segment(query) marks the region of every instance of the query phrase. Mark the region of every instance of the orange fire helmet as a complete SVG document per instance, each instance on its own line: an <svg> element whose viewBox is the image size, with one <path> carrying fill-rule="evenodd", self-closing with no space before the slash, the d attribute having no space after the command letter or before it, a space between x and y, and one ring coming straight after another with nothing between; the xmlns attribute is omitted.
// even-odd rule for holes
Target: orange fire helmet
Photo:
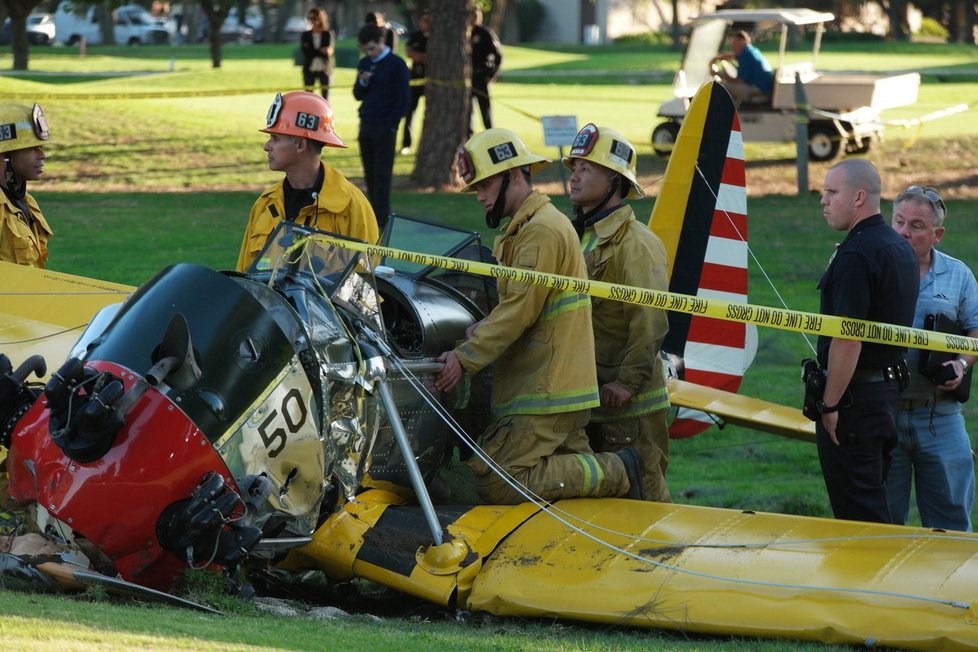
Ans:
<svg viewBox="0 0 978 652"><path fill-rule="evenodd" d="M306 91L294 91L283 94L278 93L268 111L265 128L259 131L272 134L297 136L324 143L326 146L343 148L347 147L333 130L333 111L327 100L319 95Z"/></svg>

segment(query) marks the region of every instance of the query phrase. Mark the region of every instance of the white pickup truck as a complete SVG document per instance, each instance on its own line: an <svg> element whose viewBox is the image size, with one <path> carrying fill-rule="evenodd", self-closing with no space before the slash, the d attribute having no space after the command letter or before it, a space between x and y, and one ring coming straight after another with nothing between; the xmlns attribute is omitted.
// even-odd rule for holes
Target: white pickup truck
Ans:
<svg viewBox="0 0 978 652"><path fill-rule="evenodd" d="M168 44L174 31L166 19L153 17L142 6L129 4L118 7L112 13L112 20L114 27L114 37L117 44L139 45L144 44ZM77 45L83 41L88 45L97 45L102 43L102 34L100 24L103 8L92 5L74 7L66 0L62 0L55 13L55 21L57 40L67 45Z"/></svg>
<svg viewBox="0 0 978 652"><path fill-rule="evenodd" d="M760 102L746 102L738 110L744 142L789 142L795 139L795 78L797 72L804 87L810 109L810 120L808 130L810 159L818 161L828 160L837 156L844 144L846 153L868 152L871 142L882 139L883 129L880 114L883 110L912 104L917 101L920 79L917 72L886 76L869 74L818 71L816 65L824 26L834 18L831 13L802 9L763 9L759 10L723 10L699 16L696 20L673 86L675 97L660 106L658 116L666 119L652 131L652 148L661 155L669 155L692 97L702 84L714 78L711 62L722 49L731 30L738 29L754 32L780 28L780 43L773 90L770 98ZM814 28L813 48L809 60L790 64L784 62L790 27Z"/></svg>

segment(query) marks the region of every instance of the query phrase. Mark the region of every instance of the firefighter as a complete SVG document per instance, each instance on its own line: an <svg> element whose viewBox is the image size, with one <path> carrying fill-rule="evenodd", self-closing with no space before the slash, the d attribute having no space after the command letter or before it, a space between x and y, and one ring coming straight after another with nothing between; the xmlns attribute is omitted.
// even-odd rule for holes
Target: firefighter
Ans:
<svg viewBox="0 0 978 652"><path fill-rule="evenodd" d="M668 328L666 311L607 299L592 298L592 312L600 406L592 410L587 432L594 451L607 452L635 446L644 461L643 488L646 500L669 502L670 497L665 478L668 462L668 398L660 353ZM589 279L615 284L668 291L667 260L663 244L647 225L637 221L626 199L643 197L644 193L636 178L636 152L631 143L615 130L588 124L581 129L563 163L570 171L570 199L575 208L574 224L580 236Z"/></svg>
<svg viewBox="0 0 978 652"><path fill-rule="evenodd" d="M588 444L585 430L591 408L598 405L590 300L583 294L499 278L499 303L484 320L469 328L466 341L438 358L445 366L436 380L436 388L448 392L464 379L495 363L491 398L492 422L478 440L485 457L476 454L468 461L476 476L476 489L481 499L491 504L513 504L527 500L520 487L547 501L573 497L625 496L641 499L641 460L634 448L596 455ZM459 150L459 174L486 210L487 226L497 228L504 217L512 217L495 243L493 253L500 264L540 272L584 278L586 271L579 243L569 219L550 204L550 198L533 188L531 174L550 161L529 151L516 134L506 129L493 128L475 135Z"/></svg>
<svg viewBox="0 0 978 652"><path fill-rule="evenodd" d="M276 95L267 115L266 127L259 130L270 135L264 146L270 170L285 172L285 178L265 190L252 207L237 264L238 272L245 272L257 258L277 224L284 219L307 226L373 243L378 239L378 224L372 208L363 193L338 171L321 161L323 146L342 148L347 147L333 130L333 112L328 100L314 93L303 90ZM259 261L259 267L270 265L272 261Z"/></svg>
<svg viewBox="0 0 978 652"><path fill-rule="evenodd" d="M0 260L13 263L43 268L48 258L48 240L53 234L36 201L27 191L27 182L39 179L43 173L47 156L43 150L50 137L48 125L41 108L38 104L30 106L12 102L2 102L0 106L0 184L4 190L0 209Z"/></svg>

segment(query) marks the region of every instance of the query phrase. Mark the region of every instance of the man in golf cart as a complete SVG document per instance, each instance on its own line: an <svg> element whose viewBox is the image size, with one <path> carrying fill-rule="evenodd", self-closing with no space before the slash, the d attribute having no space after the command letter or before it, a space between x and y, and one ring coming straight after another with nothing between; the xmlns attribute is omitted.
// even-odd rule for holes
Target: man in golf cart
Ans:
<svg viewBox="0 0 978 652"><path fill-rule="evenodd" d="M752 44L750 34L743 30L732 31L729 37L731 51L717 54L711 61L711 65L722 80L735 103L738 107L745 102L760 103L770 102L774 79L774 71L759 49ZM730 70L728 66L724 66L721 62L732 62L736 67L735 71Z"/></svg>

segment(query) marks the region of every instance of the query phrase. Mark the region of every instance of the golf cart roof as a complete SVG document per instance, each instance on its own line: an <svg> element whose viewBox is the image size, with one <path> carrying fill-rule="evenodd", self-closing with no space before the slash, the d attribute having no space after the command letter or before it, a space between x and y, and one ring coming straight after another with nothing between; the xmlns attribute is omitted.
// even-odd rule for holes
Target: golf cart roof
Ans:
<svg viewBox="0 0 978 652"><path fill-rule="evenodd" d="M733 22L772 22L793 25L808 25L828 22L834 20L834 14L827 12L818 12L810 9L800 8L772 8L755 10L747 9L722 10L699 15L696 20L698 21L714 19L721 19Z"/></svg>

